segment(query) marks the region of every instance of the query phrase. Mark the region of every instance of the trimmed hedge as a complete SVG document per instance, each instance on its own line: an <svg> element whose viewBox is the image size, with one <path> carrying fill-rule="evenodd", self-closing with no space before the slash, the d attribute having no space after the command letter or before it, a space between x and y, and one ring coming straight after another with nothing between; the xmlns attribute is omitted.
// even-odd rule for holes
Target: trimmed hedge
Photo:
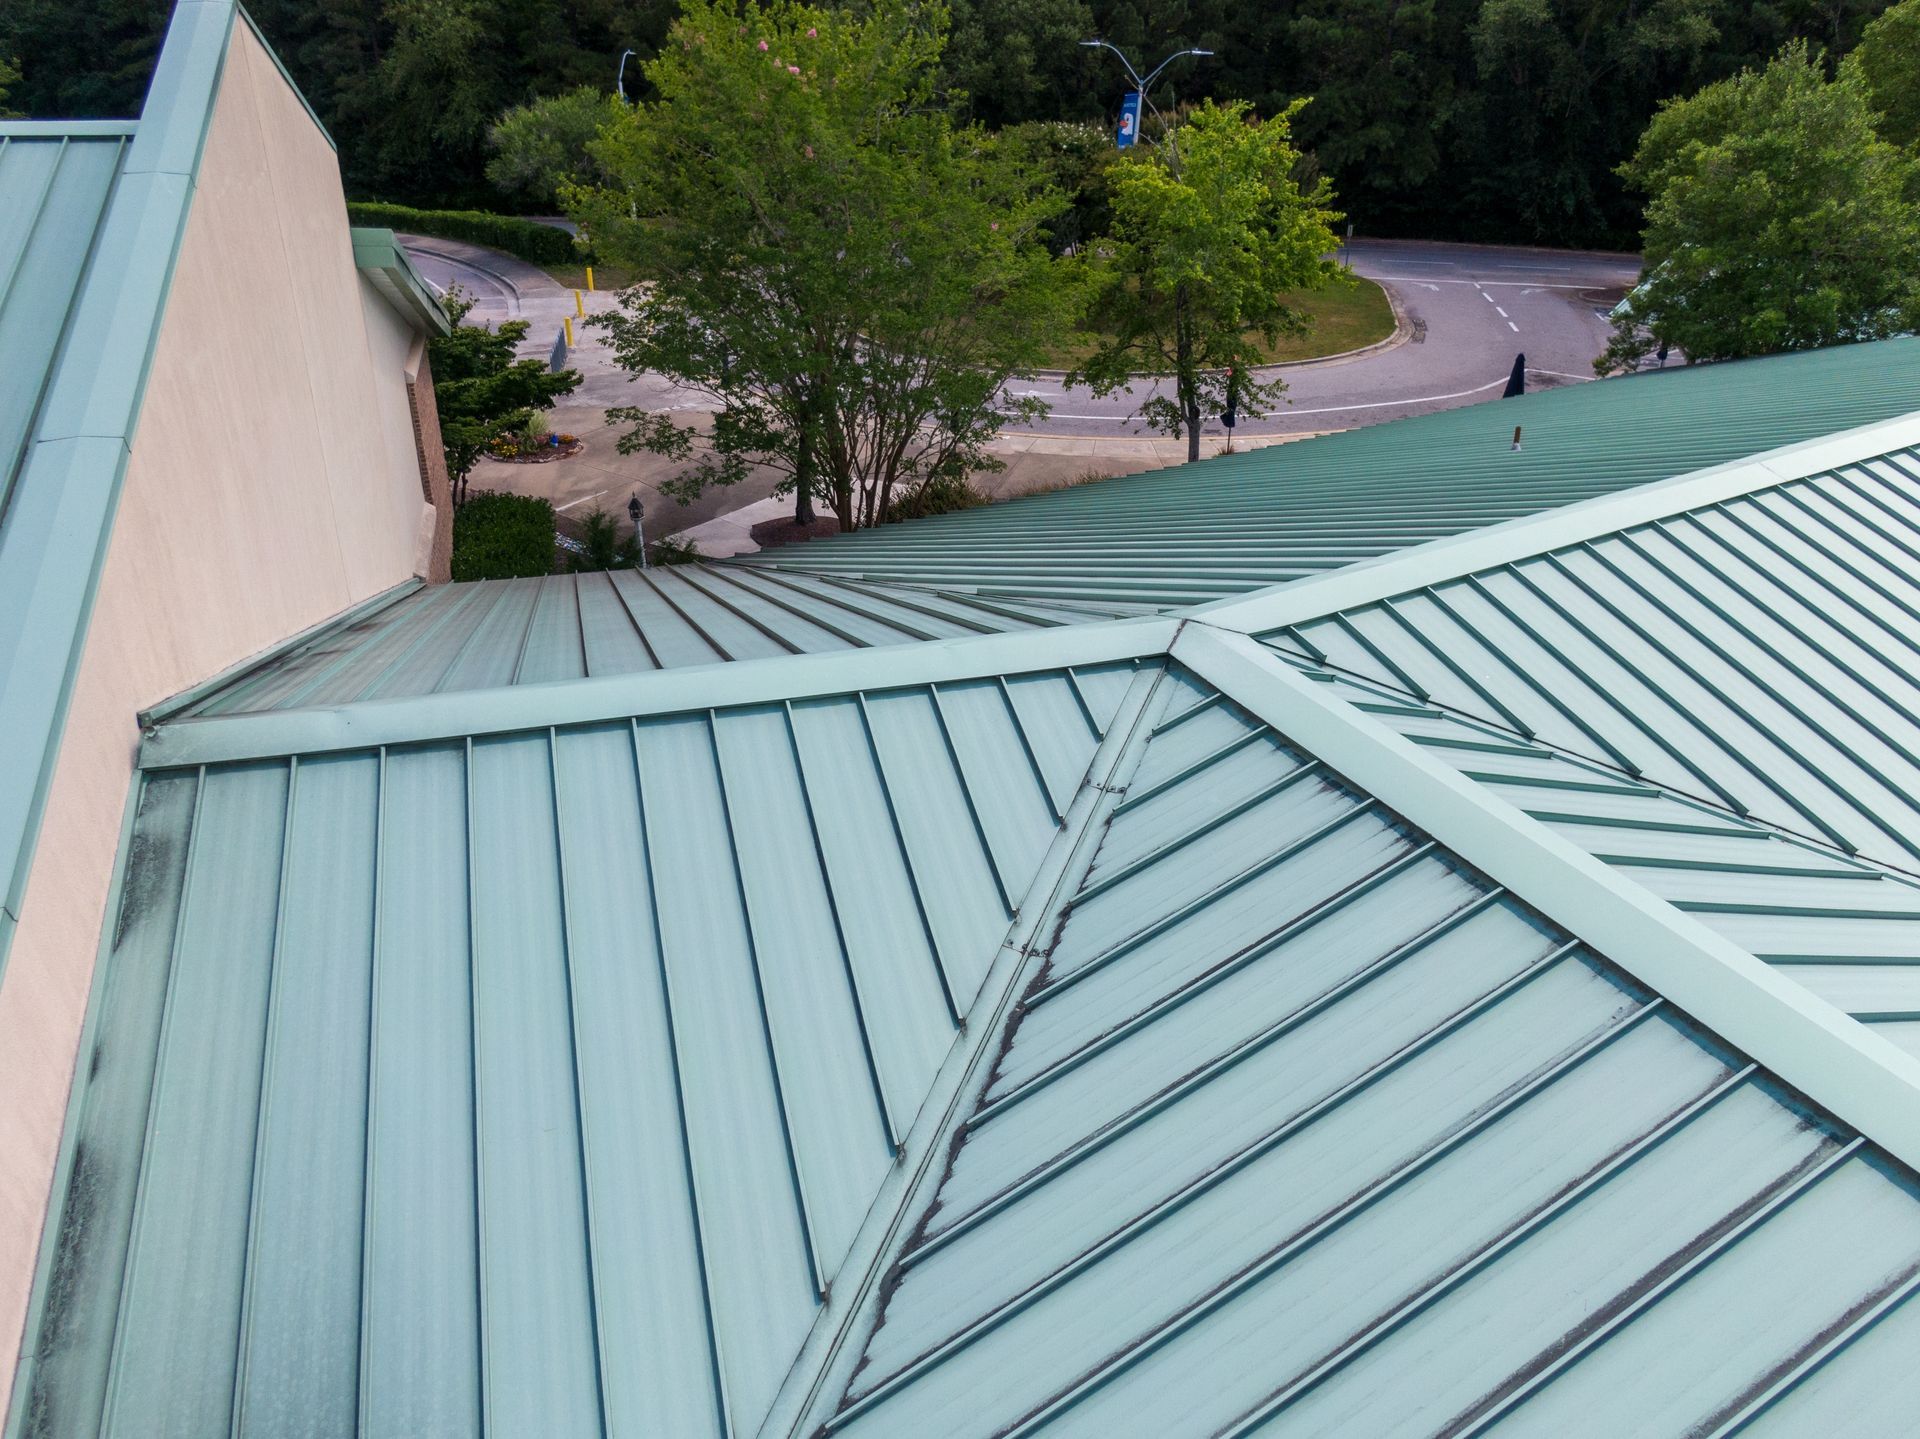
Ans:
<svg viewBox="0 0 1920 1439"><path fill-rule="evenodd" d="M526 219L477 211L429 210L378 202L361 202L348 204L350 222L354 225L387 228L409 233L461 241L499 250L537 265L566 265L580 262L585 257L567 231Z"/></svg>
<svg viewBox="0 0 1920 1439"><path fill-rule="evenodd" d="M551 503L543 498L487 491L474 494L454 512L451 578L456 581L542 576L554 572L556 551L554 513Z"/></svg>

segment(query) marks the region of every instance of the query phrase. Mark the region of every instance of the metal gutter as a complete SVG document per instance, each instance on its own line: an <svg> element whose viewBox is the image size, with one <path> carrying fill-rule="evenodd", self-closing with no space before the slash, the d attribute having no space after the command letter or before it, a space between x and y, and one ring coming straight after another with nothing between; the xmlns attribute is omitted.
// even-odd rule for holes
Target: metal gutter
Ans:
<svg viewBox="0 0 1920 1439"><path fill-rule="evenodd" d="M424 587L424 582L415 576L241 660L198 683L136 714L137 725L143 731L177 716L218 691L304 647L358 623L393 606Z"/></svg>
<svg viewBox="0 0 1920 1439"><path fill-rule="evenodd" d="M146 735L137 760L142 769L332 752L816 697L878 691L1159 656L1168 650L1179 621L1154 617L866 649L767 658L748 663L721 663L614 676L354 703L342 706L175 720Z"/></svg>
<svg viewBox="0 0 1920 1439"><path fill-rule="evenodd" d="M1251 633L1268 631L1333 614L1749 494L1920 444L1919 412L1783 447L1730 462L1459 534L1241 596L1196 606L1184 612L1217 627Z"/></svg>
<svg viewBox="0 0 1920 1439"><path fill-rule="evenodd" d="M1483 873L1906 1164L1920 1164L1920 1061L1674 907L1634 884L1462 774L1323 690L1245 635L1196 623L1185 626L1172 646L1174 658Z"/></svg>
<svg viewBox="0 0 1920 1439"><path fill-rule="evenodd" d="M353 227L351 232L354 261L400 316L423 333L444 336L451 333L452 325L444 310L397 241L392 230L372 227Z"/></svg>

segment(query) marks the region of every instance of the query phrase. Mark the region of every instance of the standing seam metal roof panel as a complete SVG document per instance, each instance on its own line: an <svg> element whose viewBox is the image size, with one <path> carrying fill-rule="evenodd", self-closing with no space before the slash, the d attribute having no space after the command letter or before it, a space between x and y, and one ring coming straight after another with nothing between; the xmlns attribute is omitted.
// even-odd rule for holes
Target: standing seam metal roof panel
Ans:
<svg viewBox="0 0 1920 1439"><path fill-rule="evenodd" d="M1903 868L1920 868L1920 738L1912 733L1920 692L1914 680L1920 618L1920 455L1906 451L1760 491L1296 625L1271 637L1293 651L1725 807Z"/></svg>
<svg viewBox="0 0 1920 1439"><path fill-rule="evenodd" d="M1435 539L1669 477L1920 409L1920 339L1900 338L1806 353L1683 368L1582 384L1091 484L917 522L824 539L750 558L747 567L944 586L965 585L1002 595L1178 606L1258 589ZM1514 427L1524 430L1521 450L1510 448Z"/></svg>
<svg viewBox="0 0 1920 1439"><path fill-rule="evenodd" d="M871 585L832 577L786 576L735 565L694 565L463 583L422 588L309 636L199 696L177 713L200 716L346 704L356 701L653 671L660 669L1053 627L1130 613L1133 606L1086 607L996 600L898 585Z"/></svg>
<svg viewBox="0 0 1920 1439"><path fill-rule="evenodd" d="M1159 726L1105 833L1128 857L1090 871L1050 951L1033 957L993 1066L949 1141L950 1158L883 1282L878 1318L824 1427L827 1434L1153 1434L1591 1432L1731 1432L1863 1335L1920 1286L1920 1193L1909 1175L1612 967L1378 809L1256 721L1170 677ZM1247 815L1247 774L1228 766L1258 753L1274 790L1260 844L1224 832ZM1214 863L1174 879L1210 843L1238 857L1234 874ZM1286 809L1330 802L1305 835L1281 822ZM1324 869L1317 884L1279 881L1303 860ZM1200 734L1183 695L1200 700L1213 734ZM1252 736L1229 755L1220 730Z"/></svg>
<svg viewBox="0 0 1920 1439"><path fill-rule="evenodd" d="M1131 667L1024 677L1017 697L996 683L939 686L152 774L143 787L76 1116L76 1155L57 1218L56 1273L23 1375L23 1434L339 1430L397 1434L752 1433L789 1368L1044 855L1062 833L1059 775L1080 784Z"/></svg>

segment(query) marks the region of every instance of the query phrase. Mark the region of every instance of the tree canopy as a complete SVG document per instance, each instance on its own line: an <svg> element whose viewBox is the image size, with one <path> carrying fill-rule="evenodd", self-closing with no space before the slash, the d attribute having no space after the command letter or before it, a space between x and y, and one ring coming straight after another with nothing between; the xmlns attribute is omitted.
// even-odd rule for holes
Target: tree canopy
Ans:
<svg viewBox="0 0 1920 1439"><path fill-rule="evenodd" d="M944 15L937 6L877 0L858 15L783 0L743 13L723 0L689 0L646 77L654 95L606 129L591 151L612 182L568 190L569 206L604 255L631 268L642 283L622 295L620 310L602 318L623 366L663 374L705 396L715 413L710 434L639 409L613 412L634 427L621 443L689 460L676 492L735 482L757 464L779 471L803 518L813 495L829 501L843 529L883 522L895 498L928 483L996 466L984 448L1007 414L1037 413L1039 402L1005 395L1006 380L1040 362L1049 337L1071 326L1075 306L1068 275L1042 244L1044 228L1063 203L981 135L957 130L935 97Z"/></svg>
<svg viewBox="0 0 1920 1439"><path fill-rule="evenodd" d="M1655 345L1673 346L1697 361L1734 358L1885 336L1920 325L1920 160L1876 135L1874 101L1856 66L1846 65L1830 80L1820 57L1804 42L1794 42L1762 70L1745 72L1662 107L1622 174L1649 197L1644 245L1646 278L1625 304L1602 368L1632 362Z"/></svg>
<svg viewBox="0 0 1920 1439"><path fill-rule="evenodd" d="M536 413L576 388L580 377L574 370L551 371L538 359L517 359L514 351L529 329L527 321L508 321L495 326L466 324L473 303L456 289L444 301L454 327L449 335L431 340L429 354L443 445L456 502L465 501L467 476L495 438L525 426Z"/></svg>
<svg viewBox="0 0 1920 1439"><path fill-rule="evenodd" d="M1139 374L1166 374L1172 390L1146 399L1138 412L1152 427L1187 437L1189 459L1197 459L1202 415L1233 400L1255 418L1285 388L1276 377L1261 383L1252 372L1265 361L1259 343L1305 330L1305 318L1285 303L1284 293L1340 280L1337 265L1323 257L1337 246L1330 190L1324 178L1303 189L1296 177L1300 159L1290 140L1290 125L1302 101L1262 124L1237 103L1199 106L1152 147L1139 147L1112 170L1113 224L1094 311L1097 331L1108 337L1076 374L1101 394L1126 386Z"/></svg>
<svg viewBox="0 0 1920 1439"><path fill-rule="evenodd" d="M1176 66L1155 90L1158 105L1241 98L1266 116L1307 95L1315 101L1298 119L1294 141L1334 183L1362 233L1625 246L1640 227L1640 202L1617 173L1660 103L1764 63L1786 42L1803 37L1837 58L1852 52L1885 0L1214 0L951 0L951 33L933 89L960 117L995 127L1040 120L1109 124L1126 83L1112 57L1074 43L1098 34L1126 48L1143 67L1187 45L1215 49L1214 59ZM622 50L654 55L679 7L671 0L258 0L249 7L336 138L352 196L431 205L546 204L524 189L503 195L486 181L489 129L507 110L587 85L609 94ZM169 5L163 0L9 0L0 7L0 52L22 65L12 105L43 117L135 114ZM1882 108L1907 114L1901 134L1914 133L1920 90L1909 78L1920 46L1909 15L1882 27L1866 77ZM628 93L645 95L645 77L629 66Z"/></svg>

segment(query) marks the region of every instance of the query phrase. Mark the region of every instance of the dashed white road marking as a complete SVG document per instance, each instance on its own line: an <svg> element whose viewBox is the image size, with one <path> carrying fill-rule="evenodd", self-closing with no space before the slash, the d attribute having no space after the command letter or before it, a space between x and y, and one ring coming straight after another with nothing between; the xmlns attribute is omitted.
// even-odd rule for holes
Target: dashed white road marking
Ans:
<svg viewBox="0 0 1920 1439"><path fill-rule="evenodd" d="M1518 334L1519 328L1515 323L1508 319L1509 329Z"/></svg>
<svg viewBox="0 0 1920 1439"><path fill-rule="evenodd" d="M1509 318L1506 311L1502 308L1496 305L1496 312L1504 319Z"/></svg>

